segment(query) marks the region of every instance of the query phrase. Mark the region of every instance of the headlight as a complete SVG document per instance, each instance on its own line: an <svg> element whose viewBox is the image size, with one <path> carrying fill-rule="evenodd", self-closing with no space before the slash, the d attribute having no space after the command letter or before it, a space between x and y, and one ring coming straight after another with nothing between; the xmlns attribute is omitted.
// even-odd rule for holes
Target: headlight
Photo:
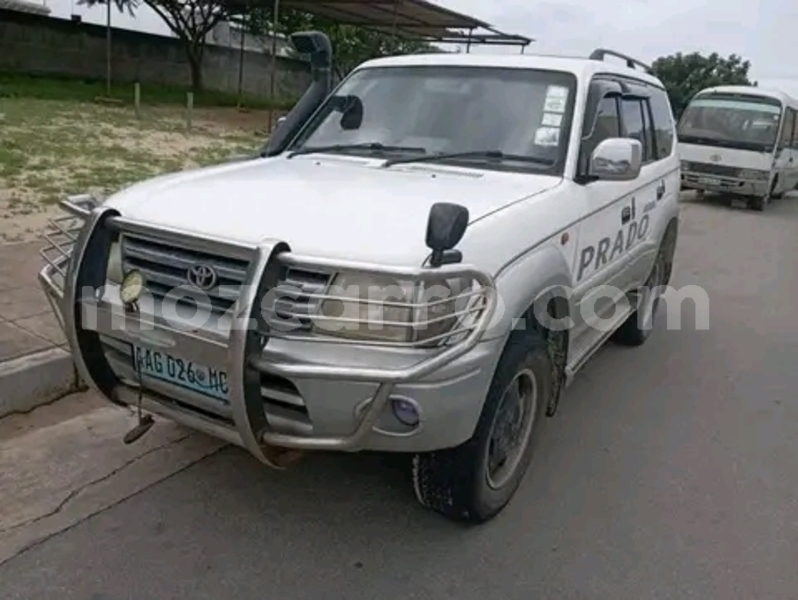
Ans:
<svg viewBox="0 0 798 600"><path fill-rule="evenodd" d="M688 171L690 170L690 162L686 161L680 161L680 164L681 170Z"/></svg>
<svg viewBox="0 0 798 600"><path fill-rule="evenodd" d="M751 169L742 169L739 173L739 178L749 180L757 180L761 181L767 179L769 175L768 171L759 170Z"/></svg>
<svg viewBox="0 0 798 600"><path fill-rule="evenodd" d="M117 284L121 284L124 278L122 263L120 242L114 242L111 246L107 268L106 276L107 280Z"/></svg>
<svg viewBox="0 0 798 600"><path fill-rule="evenodd" d="M393 279L343 273L336 276L327 293L328 297L321 304L313 326L315 332L358 340L423 344L428 340L431 346L443 342L442 336L453 329L459 320L460 296L467 286L461 280L428 282L423 284Z"/></svg>

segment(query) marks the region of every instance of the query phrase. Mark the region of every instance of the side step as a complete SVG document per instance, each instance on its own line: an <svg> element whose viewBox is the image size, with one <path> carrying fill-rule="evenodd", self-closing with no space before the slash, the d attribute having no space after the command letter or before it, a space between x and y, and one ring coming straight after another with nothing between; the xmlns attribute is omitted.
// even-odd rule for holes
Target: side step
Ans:
<svg viewBox="0 0 798 600"><path fill-rule="evenodd" d="M566 379L566 386L570 384L575 375L604 344L612 335L619 326L636 310L635 306L636 302L630 301L623 310L617 310L617 305L615 305L616 313L613 317L611 325L606 331L596 329L592 329L573 347L573 357L565 369Z"/></svg>

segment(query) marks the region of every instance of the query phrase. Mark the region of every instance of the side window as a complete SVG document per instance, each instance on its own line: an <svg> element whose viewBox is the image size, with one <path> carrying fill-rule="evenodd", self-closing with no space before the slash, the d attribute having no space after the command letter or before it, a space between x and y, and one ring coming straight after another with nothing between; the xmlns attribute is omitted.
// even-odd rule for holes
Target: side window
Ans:
<svg viewBox="0 0 798 600"><path fill-rule="evenodd" d="M656 153L656 141L655 132L651 116L651 110L649 101L643 101L642 104L643 116L645 132L645 143L644 147L645 151L644 160L647 162L659 159Z"/></svg>
<svg viewBox="0 0 798 600"><path fill-rule="evenodd" d="M643 162L650 162L653 158L653 149L649 144L644 118L644 105L639 99L623 99L621 103L622 107L622 121L625 132L625 136L639 141L643 148Z"/></svg>
<svg viewBox="0 0 798 600"><path fill-rule="evenodd" d="M650 103L655 133L655 137L657 152L657 157L660 159L666 158L672 154L674 145L674 119L665 90L656 89L651 89Z"/></svg>
<svg viewBox="0 0 798 600"><path fill-rule="evenodd" d="M782 147L791 147L793 143L793 131L795 119L795 111L788 107L785 112L780 145Z"/></svg>
<svg viewBox="0 0 798 600"><path fill-rule="evenodd" d="M602 141L606 139L621 136L620 124L620 120L617 97L613 96L603 98L599 104L596 118L593 130L591 136L591 141L595 147Z"/></svg>
<svg viewBox="0 0 798 600"><path fill-rule="evenodd" d="M583 148L582 160L586 162L599 143L608 138L616 138L621 136L618 100L616 96L605 96L598 104L596 115L592 128L588 131L587 135L583 140L582 150Z"/></svg>
<svg viewBox="0 0 798 600"><path fill-rule="evenodd" d="M794 121L792 141L791 147L794 149L798 149L798 114L794 110L793 112L795 116Z"/></svg>

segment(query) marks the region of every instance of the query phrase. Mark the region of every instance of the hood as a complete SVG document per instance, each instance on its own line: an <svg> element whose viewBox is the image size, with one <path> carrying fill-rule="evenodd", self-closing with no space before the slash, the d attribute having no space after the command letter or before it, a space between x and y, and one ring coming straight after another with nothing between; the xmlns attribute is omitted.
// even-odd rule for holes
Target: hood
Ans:
<svg viewBox="0 0 798 600"><path fill-rule="evenodd" d="M106 203L128 218L248 245L270 238L286 241L294 252L335 258L381 262L393 265L420 264L428 254L425 237L429 208L436 202L445 201L459 203L469 208L471 223L514 202L555 187L562 179L543 175L482 171L418 163L381 168L382 161L351 157L307 155L289 159L284 156L250 160L162 176L136 184L110 197Z"/></svg>

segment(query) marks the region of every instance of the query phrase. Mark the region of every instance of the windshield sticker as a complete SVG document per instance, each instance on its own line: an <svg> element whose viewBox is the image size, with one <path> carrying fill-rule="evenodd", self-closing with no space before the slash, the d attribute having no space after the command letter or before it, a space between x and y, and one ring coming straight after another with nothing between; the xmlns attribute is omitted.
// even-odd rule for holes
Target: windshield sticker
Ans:
<svg viewBox="0 0 798 600"><path fill-rule="evenodd" d="M565 113L565 108L566 100L562 98L550 97L546 97L543 110L546 112L559 113Z"/></svg>
<svg viewBox="0 0 798 600"><path fill-rule="evenodd" d="M544 112L555 113L564 113L568 94L568 88L563 86L548 86L544 103Z"/></svg>
<svg viewBox="0 0 798 600"><path fill-rule="evenodd" d="M540 127L536 130L534 143L538 146L557 146L559 142L560 129L556 127Z"/></svg>
<svg viewBox="0 0 798 600"><path fill-rule="evenodd" d="M541 125L545 126L556 127L560 127L562 122L563 114L551 113L543 113Z"/></svg>

